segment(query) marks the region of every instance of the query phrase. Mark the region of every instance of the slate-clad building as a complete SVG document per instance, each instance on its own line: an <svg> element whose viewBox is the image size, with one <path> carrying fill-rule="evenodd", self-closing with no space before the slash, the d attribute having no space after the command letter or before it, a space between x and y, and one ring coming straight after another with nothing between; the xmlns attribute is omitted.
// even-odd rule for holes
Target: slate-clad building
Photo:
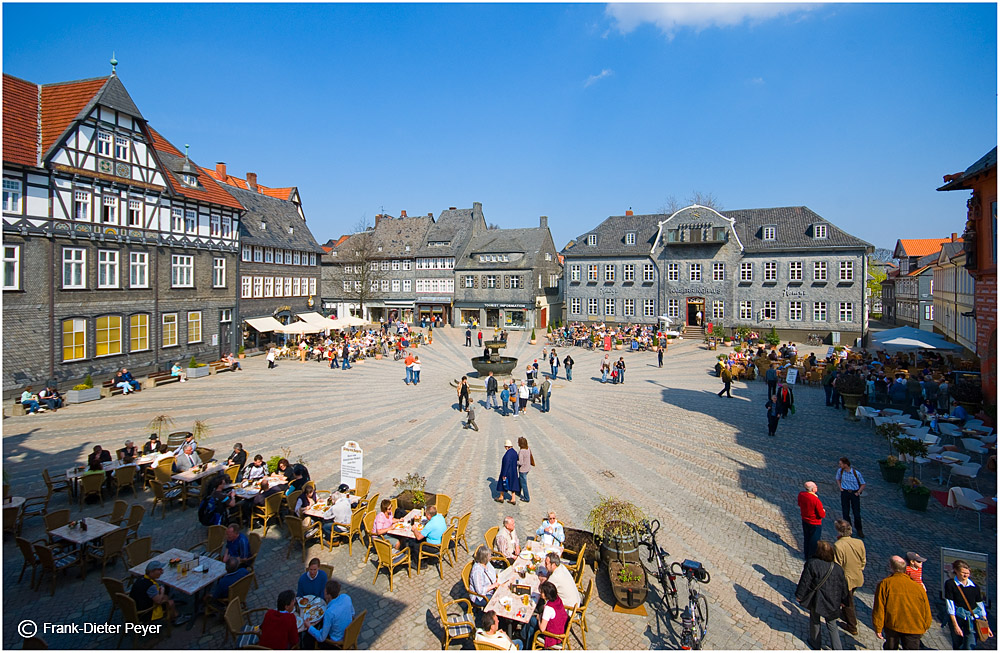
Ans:
<svg viewBox="0 0 1000 653"><path fill-rule="evenodd" d="M474 202L472 209L459 209L453 206L442 212L429 228L421 245L415 254L415 319L435 320L440 317L446 325L458 321L459 316L454 313L455 291L455 261L462 255L471 239L488 230L480 202Z"/></svg>
<svg viewBox="0 0 1000 653"><path fill-rule="evenodd" d="M41 85L4 75L3 204L4 288L4 393L55 379L65 387L90 373L100 383L124 365L139 373L167 368L175 361L216 358L232 339L237 242L242 205L147 123L115 73L105 78Z"/></svg>
<svg viewBox="0 0 1000 653"><path fill-rule="evenodd" d="M298 189L294 187L271 188L258 184L256 173L247 173L246 179L229 176L224 163L217 163L214 171L203 171L223 183L228 191L246 208L240 226L240 248L237 322L240 326L240 342L250 348L270 339L262 336L245 320L262 317L273 317L283 324L293 321L295 314L309 312L319 307L321 278L320 256L324 253L308 228Z"/></svg>

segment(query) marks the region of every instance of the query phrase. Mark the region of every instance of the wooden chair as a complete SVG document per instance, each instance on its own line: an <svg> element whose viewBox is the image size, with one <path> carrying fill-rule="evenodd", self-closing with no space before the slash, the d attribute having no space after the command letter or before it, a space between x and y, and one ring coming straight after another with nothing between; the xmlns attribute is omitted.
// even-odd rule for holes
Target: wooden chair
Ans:
<svg viewBox="0 0 1000 653"><path fill-rule="evenodd" d="M457 550L459 545L463 546L467 553L469 553L466 531L472 514L471 511L459 517L452 517L452 524L456 527L455 536L453 541L454 545L453 554L455 560L457 563Z"/></svg>
<svg viewBox="0 0 1000 653"><path fill-rule="evenodd" d="M18 578L18 584L22 579L25 572L29 566L31 569L31 579L30 586L34 588L35 580L35 574L36 570L39 566L39 562L34 550L32 542L23 537L17 536L15 540L21 552L23 560L22 568Z"/></svg>
<svg viewBox="0 0 1000 653"><path fill-rule="evenodd" d="M289 557L292 546L295 542L300 542L302 547L303 562L307 561L307 556L308 540L318 538L321 548L323 545L323 531L320 523L316 523L308 528L303 526L303 519L289 514L285 519L285 524L288 528L289 534L289 545L286 552L286 559Z"/></svg>
<svg viewBox="0 0 1000 653"><path fill-rule="evenodd" d="M248 539L251 556L242 562L243 566L252 572L253 572L254 584L254 589L258 588L254 566L258 555L262 545L262 536L257 533L250 532L248 535Z"/></svg>
<svg viewBox="0 0 1000 653"><path fill-rule="evenodd" d="M473 639L474 650L491 651L503 651L508 649L493 645L479 640Z"/></svg>
<svg viewBox="0 0 1000 653"><path fill-rule="evenodd" d="M440 590L436 590L435 594L438 614L444 636L443 646L446 650L452 641L460 639L473 639L476 627L471 601L461 598L445 603ZM461 612L449 612L449 607L456 606L460 608ZM468 607L463 609L463 605Z"/></svg>
<svg viewBox="0 0 1000 653"><path fill-rule="evenodd" d="M10 532L15 537L19 537L21 530L21 506L3 507L3 529L4 533Z"/></svg>
<svg viewBox="0 0 1000 653"><path fill-rule="evenodd" d="M280 507L284 497L280 492L276 492L265 499L263 506L255 506L252 514L250 526L252 531L253 525L255 519L261 519L263 522L265 538L268 529L270 520L279 518Z"/></svg>
<svg viewBox="0 0 1000 653"><path fill-rule="evenodd" d="M86 562L92 561L100 561L102 565L102 576L105 573L108 562L113 560L116 564L118 559L122 554L127 532L127 528L119 528L104 535L99 546L94 546L88 547L83 565L84 572L86 568Z"/></svg>
<svg viewBox="0 0 1000 653"><path fill-rule="evenodd" d="M225 544L227 527L220 525L209 525L206 539L190 548L190 552L199 547L203 548L201 555L205 555L214 558L218 558Z"/></svg>
<svg viewBox="0 0 1000 653"><path fill-rule="evenodd" d="M295 507L299 498L303 492L303 490L297 490L286 496L283 503L289 513L293 515L295 514ZM283 518L279 517L279 521L283 521ZM279 506L279 516L281 512L281 510Z"/></svg>
<svg viewBox="0 0 1000 653"><path fill-rule="evenodd" d="M578 577L582 577L582 570L585 564L586 541L584 542L578 552L575 552L576 558L575 563L570 563L564 560L561 563L566 566L573 576L575 581ZM568 554L572 555L575 553L564 549L563 554Z"/></svg>
<svg viewBox="0 0 1000 653"><path fill-rule="evenodd" d="M393 576L396 567L406 565L408 577L411 578L411 569L412 567L410 549L408 547L398 552L394 553L389 543L379 538L375 538L374 542L378 563L375 576L373 580L373 585L377 580L379 573L382 568L386 568L389 575L389 591L393 592Z"/></svg>
<svg viewBox="0 0 1000 653"><path fill-rule="evenodd" d="M447 519L448 513L452 500L448 495L441 494L437 494L435 503L438 513Z"/></svg>
<svg viewBox="0 0 1000 653"><path fill-rule="evenodd" d="M125 525L128 531L126 537L126 541L132 541L138 537L138 531L140 527L146 510L144 506L139 504L133 504L129 510L128 516L125 522Z"/></svg>
<svg viewBox="0 0 1000 653"><path fill-rule="evenodd" d="M144 474L144 480L147 486L150 480L158 480L166 487L170 487L179 484L172 479L172 470L175 457L171 455L160 459L155 466L148 468Z"/></svg>
<svg viewBox="0 0 1000 653"><path fill-rule="evenodd" d="M495 526L488 529L484 535L484 539L491 552L491 562L501 562L505 568L510 566L510 561L495 547L496 537L500 528Z"/></svg>
<svg viewBox="0 0 1000 653"><path fill-rule="evenodd" d="M353 494L362 501L367 498L370 491L371 481L366 478L360 477L355 480L355 488Z"/></svg>
<svg viewBox="0 0 1000 653"><path fill-rule="evenodd" d="M57 492L66 492L67 498L70 498L72 491L72 486L68 480L62 480L53 481L47 469L43 469L42 474L49 496Z"/></svg>
<svg viewBox="0 0 1000 653"><path fill-rule="evenodd" d="M461 574L463 584L466 591L470 598L470 603L473 596L483 600L484 607L487 601L488 603L489 598L474 591L471 587L471 571L475 561L469 561L464 567Z"/></svg>
<svg viewBox="0 0 1000 653"><path fill-rule="evenodd" d="M135 496L136 493L135 482L137 467L133 466L121 467L115 471L113 476L115 489L115 497L117 498L122 488L126 488L132 491Z"/></svg>
<svg viewBox="0 0 1000 653"><path fill-rule="evenodd" d="M237 480L241 467L237 464L232 464L224 471L228 477L231 484L235 484Z"/></svg>
<svg viewBox="0 0 1000 653"><path fill-rule="evenodd" d="M43 518L45 531L48 532L68 524L70 520L70 509L60 509L46 514ZM46 539L50 545L54 543L54 539L50 534Z"/></svg>
<svg viewBox="0 0 1000 653"><path fill-rule="evenodd" d="M215 454L215 450L210 448L204 447L197 447L195 451L200 459L204 462L209 462L214 458Z"/></svg>
<svg viewBox="0 0 1000 653"><path fill-rule="evenodd" d="M128 503L123 500L117 499L113 505L111 512L97 517L99 519L114 524L118 524L125 519L126 513L128 509Z"/></svg>
<svg viewBox="0 0 1000 653"><path fill-rule="evenodd" d="M149 484L154 493L154 500L151 512L154 516L157 505L162 504L161 519L165 518L165 513L167 505L172 502L176 502L180 503L182 500L182 488L178 486L169 489L165 489L162 483L157 480L151 480Z"/></svg>
<svg viewBox="0 0 1000 653"><path fill-rule="evenodd" d="M50 573L52 578L50 596L54 596L57 572L68 569L74 565L82 565L82 559L78 550L68 549L57 554L53 548L36 542L34 548L38 561L40 572L34 589L39 589L46 573Z"/></svg>
<svg viewBox="0 0 1000 653"><path fill-rule="evenodd" d="M94 495L98 496L102 506L104 505L103 490L103 486L106 477L104 473L93 473L82 476L80 482L81 486L79 500L79 507L82 511L86 497Z"/></svg>
<svg viewBox="0 0 1000 653"><path fill-rule="evenodd" d="M327 563L320 563L320 570L324 572L329 580L333 578L334 565Z"/></svg>
<svg viewBox="0 0 1000 653"><path fill-rule="evenodd" d="M137 539L125 546L123 550L124 561L127 567L131 568L141 564L151 559L164 551L152 549L152 536L146 536Z"/></svg>
<svg viewBox="0 0 1000 653"><path fill-rule="evenodd" d="M357 641L363 625L367 610L365 610L355 616L355 617L345 630L344 637L340 642L327 639L323 644L327 647L343 650L357 650Z"/></svg>
<svg viewBox="0 0 1000 653"><path fill-rule="evenodd" d="M575 616L570 619L567 623L566 628L567 633L571 631L574 625L580 626L580 640L582 644L582 648L586 651L586 633L588 629L586 618L586 614L594 589L594 581L592 578L588 583L587 589L581 602L575 611Z"/></svg>
<svg viewBox="0 0 1000 653"><path fill-rule="evenodd" d="M148 624L155 606L143 611L138 610L134 600L127 593L117 593L115 596L116 602L122 613L124 623L139 624ZM132 629L132 649L138 649L138 643L139 629ZM172 633L172 624L169 619L163 618L162 623L166 625L165 632L168 639ZM121 644L126 634L126 628L121 628L122 633L119 639L118 648L122 648Z"/></svg>
<svg viewBox="0 0 1000 653"><path fill-rule="evenodd" d="M106 621L109 622L118 608L119 607L115 599L117 593L128 594L124 582L120 579L106 576L102 578L102 583L106 589L110 598L111 603L108 617Z"/></svg>
<svg viewBox="0 0 1000 653"><path fill-rule="evenodd" d="M449 566L454 566L451 561L449 552L451 541L455 532L455 526L449 526L442 536L440 545L431 544L424 540L420 542L418 549L418 560L417 573L420 573L423 558L434 559L438 560L439 575L441 580L443 580L443 561L448 562ZM425 553L425 546L427 549Z"/></svg>
<svg viewBox="0 0 1000 653"><path fill-rule="evenodd" d="M380 503L381 497L380 493L377 493L369 499L368 499L358 504L360 505L363 503L365 507L366 513L371 512L378 512Z"/></svg>
<svg viewBox="0 0 1000 653"><path fill-rule="evenodd" d="M229 588L227 597L223 599L211 599L205 601L204 611L203 628L202 633L204 634L211 614L224 614L229 604L235 602L242 608L246 607L246 602L253 574L251 573L231 584Z"/></svg>
<svg viewBox="0 0 1000 653"><path fill-rule="evenodd" d="M252 645L256 645L259 640L259 624L253 624L250 615L257 613L266 614L269 608L258 608L244 611L238 601L234 601L227 604L224 614L224 622L226 626L226 632L223 643L231 637L237 649L247 648Z"/></svg>
<svg viewBox="0 0 1000 653"><path fill-rule="evenodd" d="M561 635L552 633L545 631L540 628L536 631L534 638L531 644L531 650L536 650L552 648L567 650L571 647L569 645L570 625L574 619L578 608L574 607L569 612L565 632ZM549 637L558 640L558 644L553 647L546 647L544 644L544 637Z"/></svg>

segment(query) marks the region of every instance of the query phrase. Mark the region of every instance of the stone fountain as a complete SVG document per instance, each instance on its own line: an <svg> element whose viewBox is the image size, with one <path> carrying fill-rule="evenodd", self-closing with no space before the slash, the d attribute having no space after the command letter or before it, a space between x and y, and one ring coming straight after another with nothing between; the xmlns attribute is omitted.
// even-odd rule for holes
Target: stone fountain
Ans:
<svg viewBox="0 0 1000 653"><path fill-rule="evenodd" d="M500 350L506 348L506 342L498 340L485 341L485 348L489 353L488 357L481 356L473 357L471 361L480 378L485 379L491 371L497 377L508 377L517 365L518 359L514 357L500 356Z"/></svg>

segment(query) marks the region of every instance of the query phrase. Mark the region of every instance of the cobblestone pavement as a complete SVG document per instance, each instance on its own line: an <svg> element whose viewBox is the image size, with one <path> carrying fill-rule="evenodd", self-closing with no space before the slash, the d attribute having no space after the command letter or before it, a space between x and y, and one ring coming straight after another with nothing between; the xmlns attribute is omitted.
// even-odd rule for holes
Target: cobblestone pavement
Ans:
<svg viewBox="0 0 1000 653"><path fill-rule="evenodd" d="M206 418L214 429L205 443L223 457L237 440L252 454L274 455L283 446L304 459L321 490L339 484L339 448L345 440L357 440L364 447L364 469L375 493L392 494L392 479L415 471L428 478L428 489L452 495L451 516L472 511L468 540L474 549L487 529L512 513L522 538L553 508L567 525L582 527L587 513L601 495L613 494L633 500L664 524L658 539L673 559L696 558L711 570L709 635L705 645L713 649L806 649L807 619L792 596L801 568L801 528L795 500L803 480L815 480L829 512L823 535L831 540L839 504L833 477L839 455L851 457L870 483L863 504L869 564L864 587L858 590L859 618L869 625L872 594L890 555L914 549L929 558L924 570L936 614L940 545L990 553L992 570L996 560L996 517L986 517L980 534L973 514L953 514L932 499L926 514L907 511L897 489L881 480L875 462L886 449L867 426L845 420L842 412L824 406L821 388L796 387L796 415L780 425L777 438L766 437L763 383L734 383L732 400L715 397L720 381L709 373L716 354L691 341L671 345L664 369L657 369L654 354L623 352L628 366L626 385L600 385L598 367L602 353L573 349L575 380L554 382L551 413L504 418L479 408L479 433L464 430L451 380L472 369L468 361L478 350L463 347L461 330L435 330L435 343L418 350L424 366L420 386L403 385L403 362L370 360L341 372L313 362L284 361L269 372L262 356L244 360L245 370L72 407L52 414L4 419L4 462L16 496L42 491L40 468L62 469L81 462L94 443L116 448L128 436L141 443L153 415L171 414L180 430ZM309 552L332 564L358 610L369 610L358 645L367 649L439 649L440 631L433 605L435 589L459 597L464 551L456 567L445 565L443 582L432 567L410 578L398 572L393 594L384 573L372 584L374 564L340 546L330 553L315 546ZM104 623L110 606L98 571L61 578L56 595L30 591L28 580L17 582L21 554L8 536L4 549L4 647L19 645L15 625L22 620ZM611 649L678 648L678 625L658 618L650 605L648 618L614 613L606 575L597 578L598 595L589 613L588 647ZM286 557L285 529L270 528L259 559L260 588L251 592L249 607L270 607L280 589L293 588L302 565L297 548ZM500 506L490 493L506 438L528 437L538 466L529 473L532 502ZM140 533L153 536L154 548L191 547L205 536L193 509L170 508L164 519L147 514ZM223 648L223 627L217 623L201 636L201 623L177 629L170 639L142 643L164 648ZM115 647L117 635L47 635L52 647ZM541 355L542 345L530 346L522 334L513 334L507 353L524 361ZM879 642L866 624L857 638L844 635L848 648L876 648ZM930 648L949 648L946 633L936 623L923 640ZM24 533L30 540L44 536L41 520L29 520ZM99 506L73 507L73 517L105 513ZM995 492L995 478L981 484L982 493ZM62 494L52 501L52 510L68 505ZM138 500L150 506L150 492L140 492ZM125 576L121 563L107 574Z"/></svg>

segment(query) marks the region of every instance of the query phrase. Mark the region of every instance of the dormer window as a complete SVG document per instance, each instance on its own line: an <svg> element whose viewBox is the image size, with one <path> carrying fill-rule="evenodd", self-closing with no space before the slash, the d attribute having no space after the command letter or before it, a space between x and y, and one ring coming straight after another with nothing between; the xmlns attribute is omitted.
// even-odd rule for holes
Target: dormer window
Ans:
<svg viewBox="0 0 1000 653"><path fill-rule="evenodd" d="M590 246L596 246L597 244L597 235L595 234L591 234L587 236L587 245Z"/></svg>
<svg viewBox="0 0 1000 653"><path fill-rule="evenodd" d="M827 224L817 224L813 226L813 237L817 239L823 239L827 238Z"/></svg>
<svg viewBox="0 0 1000 653"><path fill-rule="evenodd" d="M289 235L293 235L294 229L294 227L290 226L289 225L288 231Z"/></svg>
<svg viewBox="0 0 1000 653"><path fill-rule="evenodd" d="M776 226L772 225L767 225L762 228L762 239L766 241L772 241L776 239Z"/></svg>
<svg viewBox="0 0 1000 653"><path fill-rule="evenodd" d="M409 252L411 248L410 245L405 245L405 248L404 248L406 252Z"/></svg>
<svg viewBox="0 0 1000 653"><path fill-rule="evenodd" d="M378 252L382 252L383 250L383 246L378 246L377 249Z"/></svg>
<svg viewBox="0 0 1000 653"><path fill-rule="evenodd" d="M636 245L636 232L628 232L625 236L625 245Z"/></svg>
<svg viewBox="0 0 1000 653"><path fill-rule="evenodd" d="M266 230L267 226L267 225L266 221L262 220L261 219L260 226L261 230Z"/></svg>

